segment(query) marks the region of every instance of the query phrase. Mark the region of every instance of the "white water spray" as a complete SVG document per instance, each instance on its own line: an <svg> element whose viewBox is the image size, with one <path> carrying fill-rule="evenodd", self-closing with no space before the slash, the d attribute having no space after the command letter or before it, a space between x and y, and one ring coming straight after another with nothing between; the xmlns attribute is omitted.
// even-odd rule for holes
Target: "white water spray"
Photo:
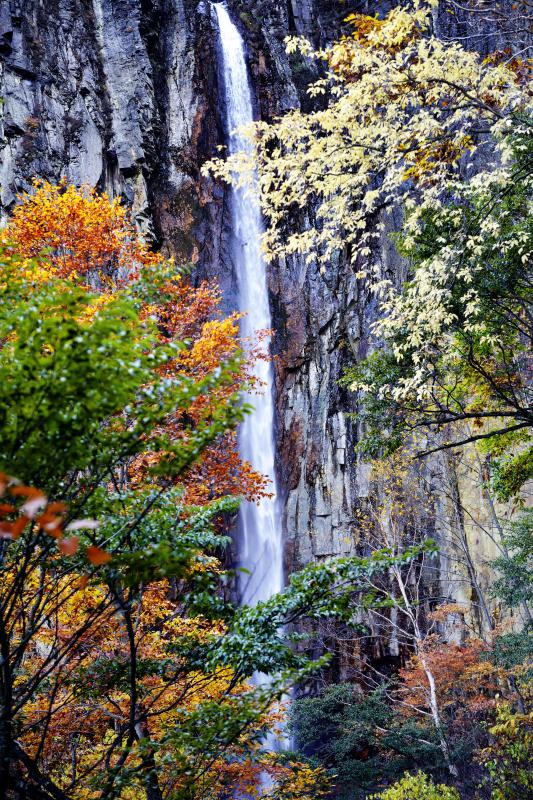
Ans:
<svg viewBox="0 0 533 800"><path fill-rule="evenodd" d="M258 504L244 502L241 507L239 521L239 566L248 571L240 580L240 597L242 604L253 604L269 598L283 588L282 535L275 476L273 374L271 363L262 360L257 364L255 373L264 386L263 394L247 398L256 410L242 423L239 434L239 448L241 456L272 482L273 497L264 499ZM260 253L260 241L263 230L260 209L257 202L241 190L233 189L231 193L232 225L232 247L239 288L239 307L246 315L241 321L241 335L253 339L256 331L272 328L267 287L265 265ZM249 149L251 145L236 132L238 128L253 121L252 97L246 66L243 41L226 8L222 3L214 3L213 7L215 11L220 35L221 68L226 109L226 120L229 133L228 150L232 153Z"/></svg>

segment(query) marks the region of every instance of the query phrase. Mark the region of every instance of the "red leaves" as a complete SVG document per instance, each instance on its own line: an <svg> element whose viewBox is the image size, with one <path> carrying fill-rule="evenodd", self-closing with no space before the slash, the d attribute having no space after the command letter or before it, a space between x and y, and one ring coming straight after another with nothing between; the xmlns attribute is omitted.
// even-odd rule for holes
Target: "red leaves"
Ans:
<svg viewBox="0 0 533 800"><path fill-rule="evenodd" d="M58 548L62 554L66 556L70 556L74 555L77 551L79 546L79 537L72 537L68 539L60 539L58 542Z"/></svg>
<svg viewBox="0 0 533 800"><path fill-rule="evenodd" d="M31 520L27 517L23 515L13 521L6 521L4 520L0 521L0 538L16 540L21 534L26 526Z"/></svg>
<svg viewBox="0 0 533 800"><path fill-rule="evenodd" d="M91 519L74 520L65 526L65 518L69 508L65 503L57 501L49 502L44 494L36 488L22 485L9 476L0 473L0 495L9 494L15 501L21 498L26 500L21 506L6 502L0 503L0 538L12 540L17 540L30 524L35 532L41 531L57 540L58 551L65 556L74 556L79 548L79 537L75 536L63 538L63 532L84 529L93 530L98 527L98 521ZM86 552L88 561L96 567L111 561L111 555L98 546L89 546Z"/></svg>
<svg viewBox="0 0 533 800"><path fill-rule="evenodd" d="M110 561L112 557L109 553L100 548L96 546L92 546L87 549L87 557L90 562L96 566L102 565Z"/></svg>

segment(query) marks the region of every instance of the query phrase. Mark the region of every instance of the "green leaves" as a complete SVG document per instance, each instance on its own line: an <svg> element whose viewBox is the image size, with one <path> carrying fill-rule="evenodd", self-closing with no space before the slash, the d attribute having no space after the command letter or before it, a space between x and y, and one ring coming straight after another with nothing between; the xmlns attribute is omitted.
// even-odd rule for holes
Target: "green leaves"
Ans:
<svg viewBox="0 0 533 800"><path fill-rule="evenodd" d="M131 305L126 299L114 300L96 312L93 307L94 298L78 289L61 285L39 288L31 298L13 303L5 296L1 298L0 324L0 460L2 467L23 480L46 490L73 469L83 469L100 454L107 440L118 444L120 424L103 429L102 424L134 399L136 391L150 376L150 360L143 353L154 348L151 331L139 322ZM90 324L82 319L92 314Z"/></svg>
<svg viewBox="0 0 533 800"><path fill-rule="evenodd" d="M157 338L152 319L140 320L136 300L125 291L115 293L111 299L93 295L67 281L45 281L34 285L30 297L23 292L15 257L4 252L0 280L0 468L46 491L74 472L90 469L87 475L90 484L98 483L126 458L148 449L165 453L155 470L159 476L175 477L196 460L205 447L225 431L235 426L243 415L238 396L230 396L207 421L194 425L179 439L165 432L163 423L172 414L187 410L194 400L230 383L238 364L226 363L199 382L180 374L162 378L156 369L174 359L181 347L180 343L162 344Z"/></svg>
<svg viewBox="0 0 533 800"><path fill-rule="evenodd" d="M503 601L508 608L515 608L523 604L530 606L533 600L533 509L527 509L514 521L509 523L505 531L502 543L503 554L492 562L492 566L499 573L499 577L492 583L492 594Z"/></svg>
<svg viewBox="0 0 533 800"><path fill-rule="evenodd" d="M364 602L369 608L380 603L371 589L367 590L369 577L385 571L393 564L406 563L422 552L434 552L434 543L429 540L420 546L409 548L400 556L393 556L389 550L376 551L367 558L337 558L321 563L312 563L290 576L287 588L279 594L255 606L237 609L228 633L212 653L213 665L220 663L231 666L239 674L248 676L258 671L270 674L286 669L288 680L296 680L299 670L308 671L322 666L290 648L290 635L284 627L301 619L315 620L335 618L354 625L354 613Z"/></svg>
<svg viewBox="0 0 533 800"><path fill-rule="evenodd" d="M441 182L439 200L407 213L401 233L395 237L401 254L410 260L411 278L399 289L385 282L381 288L381 312L373 331L383 350L372 354L347 372L342 383L360 394L358 415L367 428L360 449L368 455L389 454L417 430L427 439L415 445L419 454L481 440L485 450L498 456L496 487L501 500L516 495L531 473L529 453L533 418L533 395L527 369L533 342L531 265L533 254L533 227L531 214L533 153L530 118L523 116L509 121L499 145L509 161L505 169L489 164L484 174Z"/></svg>

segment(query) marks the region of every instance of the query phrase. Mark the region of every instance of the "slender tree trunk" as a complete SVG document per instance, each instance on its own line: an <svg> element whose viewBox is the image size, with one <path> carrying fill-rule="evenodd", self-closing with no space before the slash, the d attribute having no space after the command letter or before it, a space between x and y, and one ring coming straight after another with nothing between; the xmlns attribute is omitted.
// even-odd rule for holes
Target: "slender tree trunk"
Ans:
<svg viewBox="0 0 533 800"><path fill-rule="evenodd" d="M435 679L423 649L423 638L416 610L410 602L406 586L400 569L395 568L394 572L404 603L404 607L407 611L412 623L415 636L417 654L427 679L429 687L429 703L434 726L439 742L440 748L447 768L451 776L456 779L460 776L457 769L452 761L441 718L437 694Z"/></svg>
<svg viewBox="0 0 533 800"><path fill-rule="evenodd" d="M457 768L452 762L448 745L442 724L438 702L435 679L431 670L419 646L419 651L418 656L428 680L431 712L435 728L439 741L439 745L449 772L452 777L458 778L459 774Z"/></svg>
<svg viewBox="0 0 533 800"><path fill-rule="evenodd" d="M12 753L12 683L9 659L9 643L5 629L3 617L0 621L0 800L5 800L10 786L10 773Z"/></svg>
<svg viewBox="0 0 533 800"><path fill-rule="evenodd" d="M163 800L163 796L159 784L157 773L157 768L153 751L149 745L150 740L147 722L145 717L138 711L137 718L141 720L135 726L137 736L139 743L143 743L148 746L143 756L142 764L145 775L145 780L146 800Z"/></svg>

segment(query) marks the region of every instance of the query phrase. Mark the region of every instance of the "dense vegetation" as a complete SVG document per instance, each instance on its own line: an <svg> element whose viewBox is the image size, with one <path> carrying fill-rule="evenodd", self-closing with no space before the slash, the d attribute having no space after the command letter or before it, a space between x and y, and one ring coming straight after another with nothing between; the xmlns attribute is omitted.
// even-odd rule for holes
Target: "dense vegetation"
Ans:
<svg viewBox="0 0 533 800"><path fill-rule="evenodd" d="M497 52L484 59L461 44L434 38L431 3L415 2L375 17L353 14L347 20L353 31L319 53L304 39L289 39L289 52L317 62L325 74L309 86L309 96L319 99L318 111L292 111L273 123L259 122L247 132L256 150L211 163L207 171L242 186L259 171L258 195L269 226L263 242L267 258L303 256L326 274L331 260L347 259L364 287L374 295L379 311L367 352L346 371L341 383L354 393L355 417L363 427L358 453L371 464L372 495L356 509L355 544L361 548L384 547L397 556L437 528L449 546L438 571L423 554L408 566L392 566L385 582L368 581L376 603L362 632L324 636L330 647L353 656L348 682L333 685L327 673L292 705L289 716L297 748L336 777L335 794L345 799L368 797L380 787L393 783L382 798L456 797L527 798L533 789L527 764L531 757L531 531L527 484L532 476L532 255L533 120L528 66L521 58ZM379 251L385 234L405 261L399 274L384 273ZM471 528L492 556L485 567L473 555ZM464 505L462 493L466 484L479 492L477 504ZM463 581L469 585L467 602L456 602ZM435 486L450 505L444 513L435 497ZM378 657L384 639L393 658ZM489 566L491 582L480 573Z"/></svg>
<svg viewBox="0 0 533 800"><path fill-rule="evenodd" d="M270 705L292 681L316 668L312 661L292 650L285 624L303 617L351 616L349 599L366 575L385 569L396 560L387 553L313 566L293 576L284 594L253 609L236 608L227 597L232 575L223 565L223 554L229 543L223 524L238 508L237 490L253 499L265 491L264 479L236 456L233 430L247 409L240 405L238 390L250 384L249 367L238 339L237 319L216 317L218 294L212 287L192 288L174 265L149 252L138 238L122 206L88 189L37 183L34 194L22 199L4 233L1 266L0 361L2 404L0 614L1 669L0 784L4 795L64 798L134 796L138 791L151 798L223 796L227 786L253 787L262 772L271 773L274 786L301 798L323 780L322 771L266 754L258 748L264 730L275 724L276 712ZM247 681L258 670L273 676L270 684L255 686Z"/></svg>
<svg viewBox="0 0 533 800"><path fill-rule="evenodd" d="M340 254L376 296L380 309L370 348L344 375L363 433L358 450L369 463L370 493L354 511L353 544L358 556L321 561L291 576L283 593L253 607L235 605L230 534L241 498L257 501L269 491L267 480L239 457L235 430L250 409L240 399L254 385L253 362L260 355L239 338L239 314L223 317L216 285L193 286L184 269L154 253L139 236L124 205L90 188L36 181L32 193L21 197L0 239L0 798L40 800L209 800L261 796L279 800L313 800L324 795L350 800L527 800L532 794L532 513L527 504L527 482L532 476L531 348L533 125L527 63L498 53L487 58L431 36L431 9L417 2L381 17L350 16L351 34L317 54L306 41L288 40L289 51L320 62L324 76L308 88L320 110L297 111L248 131L256 150L207 165L206 170L245 185L258 169L260 200L269 226L265 238L266 255L316 259L322 271ZM405 259L405 280L378 273L377 247L385 232ZM465 518L488 543L490 582L474 557ZM459 480L474 486L488 512L462 505ZM338 649L350 655L350 669L338 680ZM274 730L285 746L267 750L262 743ZM387 212L401 208L401 225L394 231Z"/></svg>

